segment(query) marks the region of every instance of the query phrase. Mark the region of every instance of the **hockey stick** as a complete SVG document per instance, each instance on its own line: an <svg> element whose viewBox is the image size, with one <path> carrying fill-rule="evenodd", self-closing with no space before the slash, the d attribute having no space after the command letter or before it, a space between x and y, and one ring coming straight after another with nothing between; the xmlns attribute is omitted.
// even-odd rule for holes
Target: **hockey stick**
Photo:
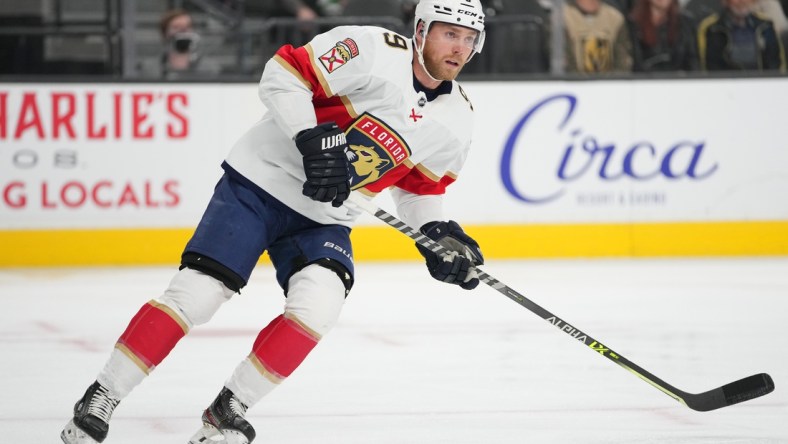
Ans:
<svg viewBox="0 0 788 444"><path fill-rule="evenodd" d="M772 392L774 388L774 383L771 377L765 373L756 374L705 392L697 394L682 391L660 379L562 319L540 306L483 271L477 267L478 276L481 281L542 318L599 354L607 358L677 401L696 411L710 411L760 397ZM396 229L424 247L436 253L443 252L444 248L389 213L379 208L373 203L356 192L352 192L349 201L361 209Z"/></svg>

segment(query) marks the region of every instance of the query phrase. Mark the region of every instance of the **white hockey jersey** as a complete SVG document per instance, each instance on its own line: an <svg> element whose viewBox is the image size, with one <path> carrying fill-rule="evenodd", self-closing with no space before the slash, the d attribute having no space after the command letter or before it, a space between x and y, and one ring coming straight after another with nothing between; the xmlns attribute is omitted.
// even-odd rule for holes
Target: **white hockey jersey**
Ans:
<svg viewBox="0 0 788 444"><path fill-rule="evenodd" d="M264 117L236 143L225 161L230 167L297 212L319 223L351 226L358 214L344 207L336 208L303 196L301 192L305 179L301 156L292 139L300 131L328 121L335 121L344 131L353 154L351 187L370 196L392 186L416 195L440 195L456 178L467 156L471 141L473 107L457 82L444 82L434 91L424 90L415 80L412 69L413 45L411 40L386 29L369 26L342 26L317 36L304 47L283 46L266 65L259 87L259 96L268 109Z"/></svg>

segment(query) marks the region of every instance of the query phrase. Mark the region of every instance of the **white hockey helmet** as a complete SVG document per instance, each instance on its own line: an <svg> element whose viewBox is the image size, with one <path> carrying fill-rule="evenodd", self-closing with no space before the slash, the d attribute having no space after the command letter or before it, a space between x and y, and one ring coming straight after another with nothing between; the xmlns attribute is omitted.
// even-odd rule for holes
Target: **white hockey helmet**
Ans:
<svg viewBox="0 0 788 444"><path fill-rule="evenodd" d="M480 0L420 0L415 8L414 35L417 31L419 22L424 22L424 34L428 32L432 22L441 22L458 25L476 30L478 33L473 49L474 53L481 52L485 39L484 19L485 19L484 11L482 6Z"/></svg>

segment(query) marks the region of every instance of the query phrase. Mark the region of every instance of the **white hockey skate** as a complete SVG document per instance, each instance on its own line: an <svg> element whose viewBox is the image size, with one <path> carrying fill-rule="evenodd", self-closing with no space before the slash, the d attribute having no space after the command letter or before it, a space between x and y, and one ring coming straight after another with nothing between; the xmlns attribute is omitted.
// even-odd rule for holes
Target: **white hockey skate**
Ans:
<svg viewBox="0 0 788 444"><path fill-rule="evenodd" d="M202 428L198 432L193 435L188 444L247 444L250 442L244 434L236 430L226 429L222 431L209 424L204 424Z"/></svg>
<svg viewBox="0 0 788 444"><path fill-rule="evenodd" d="M251 424L244 419L247 407L237 399L229 389L223 388L215 400L203 413L202 417L203 425L189 440L189 444L250 444L257 434Z"/></svg>
<svg viewBox="0 0 788 444"><path fill-rule="evenodd" d="M61 433L61 440L67 444L97 444L103 442L108 432L110 418L115 408L121 400L109 396L108 390L97 382L94 382L74 407L74 416L66 425Z"/></svg>
<svg viewBox="0 0 788 444"><path fill-rule="evenodd" d="M65 444L97 444L101 442L94 439L84 431L75 425L73 418L66 425L61 433L61 438Z"/></svg>

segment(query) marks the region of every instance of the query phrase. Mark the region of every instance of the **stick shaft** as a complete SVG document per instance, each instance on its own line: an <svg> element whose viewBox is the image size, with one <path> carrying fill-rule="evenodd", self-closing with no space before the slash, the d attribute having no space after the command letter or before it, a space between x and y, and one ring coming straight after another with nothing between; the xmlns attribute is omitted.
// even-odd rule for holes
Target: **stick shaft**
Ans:
<svg viewBox="0 0 788 444"><path fill-rule="evenodd" d="M758 374L701 394L689 394L667 383L603 344L573 325L562 319L477 267L476 270L481 281L550 323L557 328L593 350L679 402L695 410L704 411L711 410L758 397L770 393L774 388L774 384L768 374ZM406 235L419 244L437 253L442 252L444 248L404 222L374 204L354 191L349 200L358 207Z"/></svg>

